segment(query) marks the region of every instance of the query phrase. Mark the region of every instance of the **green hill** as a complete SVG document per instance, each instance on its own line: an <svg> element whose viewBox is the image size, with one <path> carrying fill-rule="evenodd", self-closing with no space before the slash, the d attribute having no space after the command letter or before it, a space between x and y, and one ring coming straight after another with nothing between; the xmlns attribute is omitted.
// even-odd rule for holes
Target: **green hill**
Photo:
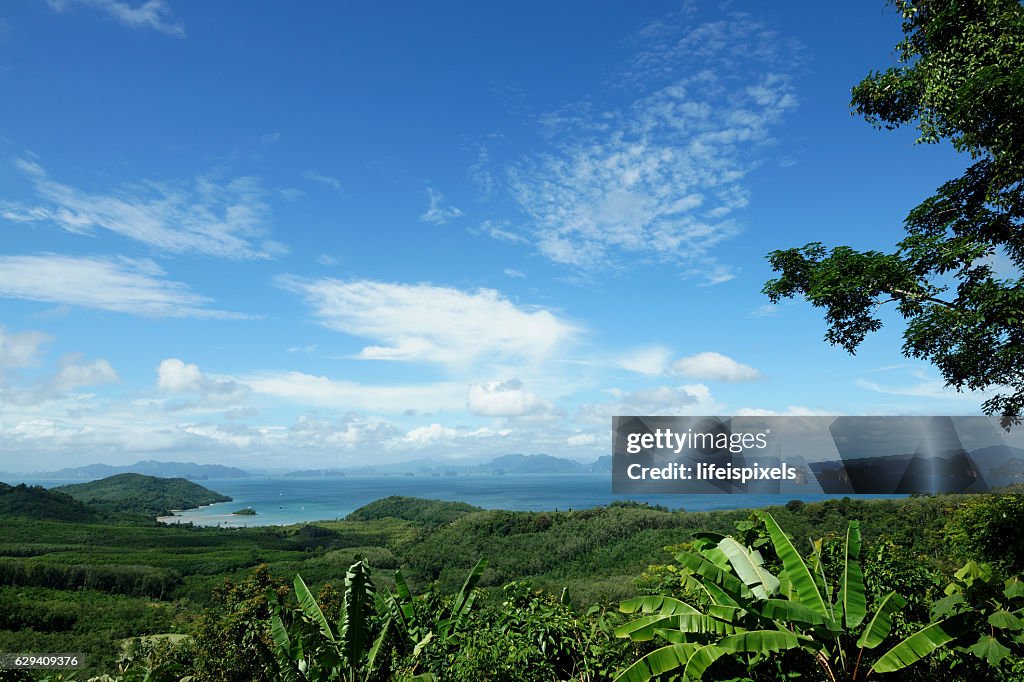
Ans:
<svg viewBox="0 0 1024 682"><path fill-rule="evenodd" d="M28 518L63 521L92 522L100 519L100 515L94 510L88 508L79 501L66 494L49 490L39 486L28 486L21 484L16 486L0 483L0 516L19 516Z"/></svg>
<svg viewBox="0 0 1024 682"><path fill-rule="evenodd" d="M232 499L183 478L159 478L140 474L126 473L86 483L61 486L52 490L64 493L96 509L113 512L121 512L153 516L168 515L171 510L184 510L218 502L226 502Z"/></svg>
<svg viewBox="0 0 1024 682"><path fill-rule="evenodd" d="M345 518L351 521L368 521L389 518L401 519L431 526L437 526L449 523L470 513L481 511L481 508L461 502L454 502L398 496L393 496L370 503L354 511Z"/></svg>

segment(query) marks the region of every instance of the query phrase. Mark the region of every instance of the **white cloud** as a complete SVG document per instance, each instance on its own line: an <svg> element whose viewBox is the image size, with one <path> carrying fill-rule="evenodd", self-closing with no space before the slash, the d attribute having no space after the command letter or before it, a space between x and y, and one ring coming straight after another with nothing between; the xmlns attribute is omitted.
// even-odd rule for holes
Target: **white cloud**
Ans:
<svg viewBox="0 0 1024 682"><path fill-rule="evenodd" d="M0 297L70 305L155 317L245 318L245 315L206 308L209 298L191 292L185 284L160 278L164 271L151 260L114 259L62 256L54 253L34 256L0 256Z"/></svg>
<svg viewBox="0 0 1024 682"><path fill-rule="evenodd" d="M661 346L649 346L631 350L616 359L617 364L624 369L646 375L658 375L664 373L672 353L671 349Z"/></svg>
<svg viewBox="0 0 1024 682"><path fill-rule="evenodd" d="M304 172L303 176L307 179L328 187L334 190L341 190L342 186L341 181L334 177L318 173L312 170Z"/></svg>
<svg viewBox="0 0 1024 682"><path fill-rule="evenodd" d="M428 188L427 192L429 199L429 204L428 208L420 217L421 221L433 223L439 225L444 224L463 215L462 211L456 207L452 206L445 206L443 195L432 188Z"/></svg>
<svg viewBox="0 0 1024 682"><path fill-rule="evenodd" d="M395 445L411 445L420 447L442 443L449 443L458 440L503 437L508 435L511 431L506 429L498 430L483 427L473 430L447 427L437 423L433 423L428 426L413 428Z"/></svg>
<svg viewBox="0 0 1024 682"><path fill-rule="evenodd" d="M503 272L507 276L512 278L526 279L526 274L519 270L510 268L506 268Z"/></svg>
<svg viewBox="0 0 1024 682"><path fill-rule="evenodd" d="M741 408L734 411L735 416L750 416L754 417L763 416L832 416L838 414L833 411L805 407L803 406L790 405L785 411L778 411L759 408Z"/></svg>
<svg viewBox="0 0 1024 682"><path fill-rule="evenodd" d="M568 437L566 440L567 445L575 447L599 444L603 439L600 435L589 433L580 433Z"/></svg>
<svg viewBox="0 0 1024 682"><path fill-rule="evenodd" d="M174 37L184 37L185 33L183 25L173 19L169 8L164 0L146 0L137 5L117 0L47 0L48 5L57 12L62 12L76 4L93 8L107 14L130 28L150 28Z"/></svg>
<svg viewBox="0 0 1024 682"><path fill-rule="evenodd" d="M684 274L701 276L710 284L726 281L734 275L729 267L717 261L711 250L740 231L733 215L748 204L748 191L742 180L760 161L764 146L772 142L771 129L797 104L784 65L770 52L773 38L754 22L736 17L731 21L691 27L662 25L659 41L647 41L629 68L628 87L646 92L621 109L599 110L589 103L576 103L544 118L552 148L513 167L509 175L511 193L532 222L527 234L542 254L554 262L585 270L616 267L629 258L675 263Z"/></svg>
<svg viewBox="0 0 1024 682"><path fill-rule="evenodd" d="M710 415L719 413L723 406L716 402L712 397L709 388L703 384L694 384L679 386L662 386L630 392L614 389L608 391L614 398L606 402L584 404L576 416L576 421L609 426L612 416L634 415L638 416L679 415Z"/></svg>
<svg viewBox="0 0 1024 682"><path fill-rule="evenodd" d="M70 232L88 234L98 229L110 231L170 253L197 253L233 259L269 259L286 251L282 245L265 239L269 208L263 200L263 191L256 179L242 176L219 185L212 177L198 177L189 183L162 183L149 181L121 187L107 194L93 194L53 180L37 162L20 158L14 164L30 180L41 203L35 205L0 200L0 215L16 222L49 221Z"/></svg>
<svg viewBox="0 0 1024 682"><path fill-rule="evenodd" d="M443 382L405 385L376 386L338 380L297 372L261 372L242 377L242 381L256 393L282 398L302 405L338 409L354 409L384 413L400 413L411 409L420 412L434 412L440 410L459 410L465 408L466 385L454 382Z"/></svg>
<svg viewBox="0 0 1024 682"><path fill-rule="evenodd" d="M518 417L544 414L553 410L553 405L536 394L524 389L522 382L516 379L503 381L494 381L472 384L468 390L466 405L471 412L480 416L497 417Z"/></svg>
<svg viewBox="0 0 1024 682"><path fill-rule="evenodd" d="M60 369L51 382L53 390L64 393L82 387L118 382L120 378L107 359L97 359L91 362L83 362L81 356L72 354L62 359Z"/></svg>
<svg viewBox="0 0 1024 682"><path fill-rule="evenodd" d="M31 331L15 333L9 333L0 325L0 368L18 368L30 366L37 362L42 345L52 340L50 335L37 331Z"/></svg>
<svg viewBox="0 0 1024 682"><path fill-rule="evenodd" d="M304 280L296 277L283 277L278 280L284 287L302 294L324 326L350 335L376 340L380 345L365 346L358 355L363 359L425 361L453 365L466 365L479 360L525 359L531 361L541 361L559 347L577 336L579 329L547 310L516 305L491 288L468 291L427 284L396 284L365 280L347 282L335 279Z"/></svg>
<svg viewBox="0 0 1024 682"><path fill-rule="evenodd" d="M681 359L672 364L672 369L675 373L697 379L706 380L714 380L730 382L751 381L761 378L762 374L755 368L740 363L729 357L716 352L702 352Z"/></svg>
<svg viewBox="0 0 1024 682"><path fill-rule="evenodd" d="M883 394L921 398L970 401L979 403L989 396L989 392L963 391L958 391L954 388L947 387L942 379L924 380L914 384L901 386L886 386L858 378L855 383L860 387ZM998 391L999 387L994 387L993 392Z"/></svg>
<svg viewBox="0 0 1024 682"><path fill-rule="evenodd" d="M178 358L169 358L162 361L157 369L157 386L160 391L169 394L197 394L205 403L221 405L237 403L245 398L251 391L249 387L228 377L213 377L205 375L196 364L187 364Z"/></svg>

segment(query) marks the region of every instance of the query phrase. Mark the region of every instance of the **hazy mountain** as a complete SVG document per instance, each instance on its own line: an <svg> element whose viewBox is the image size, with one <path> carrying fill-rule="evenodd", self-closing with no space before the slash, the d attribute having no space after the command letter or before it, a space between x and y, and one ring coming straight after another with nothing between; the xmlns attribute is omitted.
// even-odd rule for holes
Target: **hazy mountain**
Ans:
<svg viewBox="0 0 1024 682"><path fill-rule="evenodd" d="M23 477L34 479L73 479L92 480L125 473L133 473L164 478L183 478L193 480L205 480L209 478L243 478L251 476L248 472L237 468L219 465L172 462L162 462L147 460L130 465L116 466L104 464L95 464L63 469L51 472L37 472Z"/></svg>

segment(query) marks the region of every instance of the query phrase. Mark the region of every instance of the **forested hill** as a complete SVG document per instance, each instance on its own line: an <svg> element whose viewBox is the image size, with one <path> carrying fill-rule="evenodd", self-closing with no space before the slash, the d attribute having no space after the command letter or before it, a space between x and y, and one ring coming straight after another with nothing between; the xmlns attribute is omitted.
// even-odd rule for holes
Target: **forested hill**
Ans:
<svg viewBox="0 0 1024 682"><path fill-rule="evenodd" d="M63 521L90 522L98 521L100 516L96 511L88 508L81 502L66 494L49 490L42 487L21 485L11 486L5 483L0 483L0 516L20 516L28 518Z"/></svg>
<svg viewBox="0 0 1024 682"><path fill-rule="evenodd" d="M104 511L139 514L152 517L170 514L170 510L184 510L218 502L226 502L232 499L183 478L159 478L140 474L126 473L86 483L61 486L52 490L67 494L93 508Z"/></svg>

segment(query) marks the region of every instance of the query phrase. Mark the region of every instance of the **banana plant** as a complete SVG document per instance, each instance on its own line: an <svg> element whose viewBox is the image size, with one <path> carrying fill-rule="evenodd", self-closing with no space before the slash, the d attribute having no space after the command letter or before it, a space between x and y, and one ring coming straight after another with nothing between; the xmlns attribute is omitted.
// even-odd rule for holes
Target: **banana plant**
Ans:
<svg viewBox="0 0 1024 682"><path fill-rule="evenodd" d="M682 551L675 557L682 565L685 584L699 597L701 608L681 600L662 596L645 596L623 602L619 610L640 617L616 629L615 635L638 641L663 640L667 644L642 657L620 673L616 682L643 682L669 672L680 673L683 680L698 680L721 657L736 656L755 664L781 652L803 652L833 682L862 679L872 672L885 673L901 670L954 640L948 620L937 620L892 647L868 666L863 659L888 640L894 616L907 602L893 591L885 595L868 617L863 572L859 563L861 539L858 521L851 521L847 530L838 585L830 585L820 543L814 543L811 555L805 560L769 512L754 512L767 531L770 544L782 566L777 575L769 570L760 551L727 536L706 533L697 535L690 551Z"/></svg>
<svg viewBox="0 0 1024 682"><path fill-rule="evenodd" d="M338 624L332 626L301 577L296 574L294 586L298 608L290 628L285 625L286 610L271 589L267 594L272 611L270 626L277 666L276 677L282 682L316 682L341 679L346 682L369 682L393 679L388 663L391 650L408 655L415 661L424 647L434 639L449 645L463 626L476 598L475 588L488 562L482 558L471 570L449 612L435 624L419 620L413 601L413 596L400 570L395 573L396 592L375 590L366 562L358 561L346 571L342 609ZM433 682L435 678L430 672L406 678L408 682Z"/></svg>
<svg viewBox="0 0 1024 682"><path fill-rule="evenodd" d="M369 570L364 561L357 561L346 571L341 617L333 628L301 577L296 575L294 585L299 610L290 630L286 627L283 615L284 610L273 590L267 590L272 612L270 625L275 657L278 663L277 678L283 682L317 682L329 680L343 680L347 682L368 682L379 679L388 679L382 655L394 633L393 621L387 617L379 626L374 602L374 589Z"/></svg>

